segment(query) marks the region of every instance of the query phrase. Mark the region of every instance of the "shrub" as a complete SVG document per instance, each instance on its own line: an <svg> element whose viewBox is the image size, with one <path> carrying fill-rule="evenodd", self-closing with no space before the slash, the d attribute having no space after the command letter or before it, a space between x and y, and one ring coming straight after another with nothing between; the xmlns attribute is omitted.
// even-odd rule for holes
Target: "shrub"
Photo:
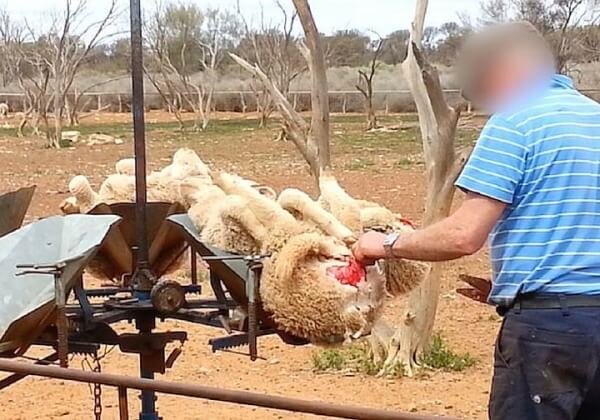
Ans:
<svg viewBox="0 0 600 420"><path fill-rule="evenodd" d="M458 354L451 350L443 338L440 334L435 334L432 341L431 346L427 352L422 356L420 361L423 367L436 370L455 371L462 371L476 364L476 360L472 356L467 353L463 354Z"/></svg>

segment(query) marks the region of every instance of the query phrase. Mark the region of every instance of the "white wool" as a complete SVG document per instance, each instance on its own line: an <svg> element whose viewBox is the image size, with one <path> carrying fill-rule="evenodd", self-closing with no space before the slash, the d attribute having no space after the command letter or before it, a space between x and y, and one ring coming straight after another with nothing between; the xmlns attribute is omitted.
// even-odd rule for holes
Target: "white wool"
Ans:
<svg viewBox="0 0 600 420"><path fill-rule="evenodd" d="M115 165L115 169L117 174L133 176L135 175L135 159L133 158L125 158L127 159L122 159L118 161Z"/></svg>
<svg viewBox="0 0 600 420"><path fill-rule="evenodd" d="M170 171L170 175L173 179L182 180L191 176L199 176L210 177L210 169L192 149L183 148L178 150L173 157L172 169Z"/></svg>
<svg viewBox="0 0 600 420"><path fill-rule="evenodd" d="M126 202L131 202L135 201L135 177L129 175L117 174L108 176L101 186L99 192L99 197L101 201L107 204Z"/></svg>
<svg viewBox="0 0 600 420"><path fill-rule="evenodd" d="M68 197L67 199L63 200L63 201L60 205L60 209L63 213L64 214L76 214L80 213L80 209L76 199L74 198L76 197Z"/></svg>
<svg viewBox="0 0 600 420"><path fill-rule="evenodd" d="M69 184L69 190L76 202L81 212L86 213L99 203L100 201L98 194L93 190L86 176L78 175L71 180Z"/></svg>

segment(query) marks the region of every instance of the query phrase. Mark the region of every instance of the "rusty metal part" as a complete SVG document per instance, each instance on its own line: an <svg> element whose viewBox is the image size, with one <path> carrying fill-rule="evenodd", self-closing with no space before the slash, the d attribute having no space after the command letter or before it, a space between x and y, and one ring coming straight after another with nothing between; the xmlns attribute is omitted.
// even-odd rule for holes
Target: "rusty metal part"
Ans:
<svg viewBox="0 0 600 420"><path fill-rule="evenodd" d="M127 392L127 388L120 386L118 388L119 410L119 416L120 420L129 420L128 403Z"/></svg>
<svg viewBox="0 0 600 420"><path fill-rule="evenodd" d="M251 360L254 361L258 358L257 341L258 323L257 314L258 308L257 310L258 281L262 267L261 262L253 262L249 265L248 272L248 279L246 284L246 288L248 300L248 336L249 352Z"/></svg>
<svg viewBox="0 0 600 420"><path fill-rule="evenodd" d="M33 187L22 188L16 191L6 193L0 196L0 237L5 235L19 228L22 224L27 211L29 207L36 187L32 186Z"/></svg>
<svg viewBox="0 0 600 420"><path fill-rule="evenodd" d="M490 280L480 278L468 275L463 274L459 276L460 280L468 284L471 288L456 288L457 293L481 303L489 303L488 298L492 288L492 284Z"/></svg>
<svg viewBox="0 0 600 420"><path fill-rule="evenodd" d="M174 395L184 396L282 410L349 419L374 420L457 420L453 418L414 414L362 407L335 404L249 392L204 386L138 378L112 374L87 372L74 369L66 369L51 367L0 359L0 371L4 371L88 383L99 383L103 385L152 391Z"/></svg>
<svg viewBox="0 0 600 420"><path fill-rule="evenodd" d="M24 270L17 273L18 276L29 274L44 274L54 276L55 309L56 317L55 323L57 332L57 350L60 366L64 368L68 367L68 349L69 351L68 337L69 333L68 328L68 322L66 314L66 303L68 291L65 286L65 282L62 278L63 272L66 266L65 262L53 265L18 265L17 268Z"/></svg>
<svg viewBox="0 0 600 420"><path fill-rule="evenodd" d="M93 386L94 408L94 412L95 420L101 420L102 416L102 385L98 383L94 383ZM101 373L101 367L100 360L96 352L93 356L93 372L97 373Z"/></svg>
<svg viewBox="0 0 600 420"><path fill-rule="evenodd" d="M96 269L109 280L114 279L123 280L121 286L130 286L134 280L131 278L136 269L135 263L136 259L134 253L138 250L137 239L137 203L117 203L109 205L102 203L90 210L89 214L111 214L121 217L121 222L109 235L94 260ZM185 209L180 204L152 202L146 204L146 227L147 243L149 247L149 257L148 264L152 274L145 276L151 278L147 285L144 278L144 288L149 292L154 282L154 276L159 278L163 276L185 251L188 246L182 233L170 223L164 222L170 215L185 213Z"/></svg>
<svg viewBox="0 0 600 420"><path fill-rule="evenodd" d="M185 295L185 291L181 285L177 281L165 279L166 280L161 280L155 285L153 287L151 291L151 301L154 308L162 314L171 314L176 312L184 306L186 302Z"/></svg>

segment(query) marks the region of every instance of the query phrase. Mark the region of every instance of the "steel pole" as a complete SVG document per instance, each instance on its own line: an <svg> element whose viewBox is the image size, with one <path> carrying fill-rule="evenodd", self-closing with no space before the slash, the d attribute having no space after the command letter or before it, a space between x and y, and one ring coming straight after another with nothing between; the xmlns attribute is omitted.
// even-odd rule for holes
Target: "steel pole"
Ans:
<svg viewBox="0 0 600 420"><path fill-rule="evenodd" d="M156 401L157 399L155 391L150 389L143 389L140 396L141 402L141 409L139 417L140 420L159 420L160 418L156 408ZM155 326L155 319L153 314L144 314L136 319L136 326L142 335L151 333ZM148 365L148 359L150 355L144 353L140 353L140 376L145 379L154 380L154 372Z"/></svg>
<svg viewBox="0 0 600 420"><path fill-rule="evenodd" d="M110 386L143 390L150 390L161 393L205 399L253 406L340 418L364 420L457 420L456 418L421 415L356 406L333 404L320 401L315 401L269 395L251 392L217 388L213 387L139 378L113 374L89 372L70 368L62 368L51 366L44 366L4 359L0 359L0 371L88 383L97 383Z"/></svg>
<svg viewBox="0 0 600 420"><path fill-rule="evenodd" d="M149 268L149 257L147 233L146 205L147 201L146 172L146 160L144 102L144 82L143 59L142 26L140 0L130 0L131 31L131 58L132 80L132 105L134 137L136 191L136 270L144 270Z"/></svg>

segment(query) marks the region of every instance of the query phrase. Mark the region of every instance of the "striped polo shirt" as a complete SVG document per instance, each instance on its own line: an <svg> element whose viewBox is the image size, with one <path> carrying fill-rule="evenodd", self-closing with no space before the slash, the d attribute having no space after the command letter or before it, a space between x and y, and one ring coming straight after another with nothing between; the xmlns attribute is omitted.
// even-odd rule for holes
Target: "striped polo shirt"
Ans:
<svg viewBox="0 0 600 420"><path fill-rule="evenodd" d="M570 78L556 74L552 80L517 106L493 115L482 131L473 153L456 184L461 189L474 192L509 204L490 234L490 244L493 274L493 285L490 302L501 305L509 305L519 293L541 293L600 295L600 104L579 93Z"/></svg>

